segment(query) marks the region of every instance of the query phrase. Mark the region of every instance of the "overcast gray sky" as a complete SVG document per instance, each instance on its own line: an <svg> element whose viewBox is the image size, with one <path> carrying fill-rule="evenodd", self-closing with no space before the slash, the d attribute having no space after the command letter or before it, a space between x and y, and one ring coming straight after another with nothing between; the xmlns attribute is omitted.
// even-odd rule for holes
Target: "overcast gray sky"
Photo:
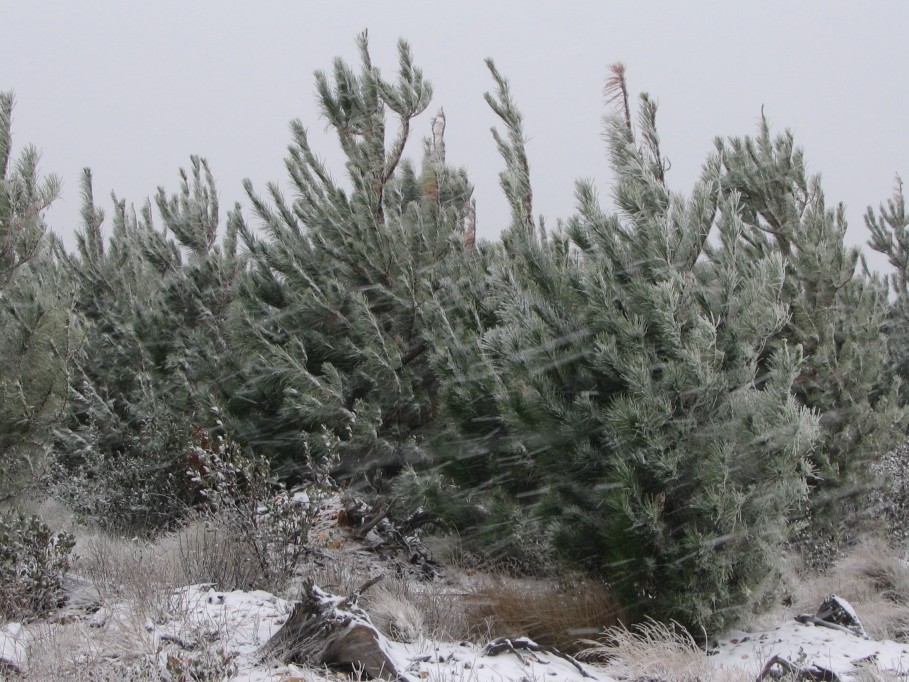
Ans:
<svg viewBox="0 0 909 682"><path fill-rule="evenodd" d="M316 136L314 144L339 175L342 161L317 114L312 74L338 56L356 62L355 35L368 27L373 61L391 76L396 66L396 40L406 37L436 94L409 151L417 157L433 111L445 106L449 161L467 168L476 187L479 233L494 238L509 218L496 181L501 162L487 129L496 122L481 96L492 84L482 60L489 55L508 78L524 116L537 211L551 223L572 213L575 178L594 178L608 202L609 172L600 134L606 66L617 60L625 62L632 91L648 90L659 102L663 150L673 163L668 182L677 190L688 191L716 136L753 134L762 107L775 127L793 129L812 172L822 172L828 200L846 202L852 243L864 243L863 210L889 197L898 171L909 177L909 138L906 133L909 104L909 3L807 2L530 2L525 0L434 2L195 2L184 0L163 2L0 0L0 89L15 91L14 146L32 143L43 150L43 169L63 177L64 196L48 215L49 224L70 243L78 225L80 171L85 165L94 169L96 198L108 210L110 190L138 206L161 185L172 191L191 153L209 158L224 208L244 199L240 181L249 176L258 188L271 180L285 181L283 162L290 120L299 117Z"/></svg>

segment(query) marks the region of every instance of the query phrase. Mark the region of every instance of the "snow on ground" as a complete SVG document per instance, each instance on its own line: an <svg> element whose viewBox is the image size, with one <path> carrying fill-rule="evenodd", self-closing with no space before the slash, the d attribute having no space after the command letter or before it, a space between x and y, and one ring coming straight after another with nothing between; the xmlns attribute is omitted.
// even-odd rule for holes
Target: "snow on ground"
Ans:
<svg viewBox="0 0 909 682"><path fill-rule="evenodd" d="M25 643L26 634L23 629L22 625L18 623L9 623L0 630L0 677L3 673L3 668L7 667L17 670L21 670L24 666L26 661L27 649Z"/></svg>
<svg viewBox="0 0 909 682"><path fill-rule="evenodd" d="M163 645L161 656L163 663L169 655L182 655L179 640L188 645L201 635L218 633L217 648L224 650L235 669L229 679L251 682L274 682L291 680L295 677L337 679L328 671L315 671L292 665L276 665L259 659L258 650L279 628L291 611L292 604L265 592L218 592L203 584L178 591L174 597L185 612L172 622L157 626L154 633ZM465 682L545 681L560 682L576 682L586 679L568 661L545 653L520 652L520 656L509 653L492 656L484 655L483 647L472 643L436 643L423 640L410 644L387 642L387 650L399 669L413 681L419 680ZM592 678L601 682L612 682L613 678L591 666L584 665L585 669Z"/></svg>
<svg viewBox="0 0 909 682"><path fill-rule="evenodd" d="M853 673L864 663L874 662L881 669L909 675L909 645L890 641L877 641L842 631L791 620L766 632L752 633L737 631L730 632L719 641L716 654L710 657L712 662L718 666L742 668L757 675L770 656L778 655L803 668L813 664L843 675Z"/></svg>
<svg viewBox="0 0 909 682"><path fill-rule="evenodd" d="M339 673L259 660L259 648L276 632L289 614L293 604L264 591L219 592L204 584L176 590L171 601L171 619L145 625L154 641L161 669L209 656L207 660L224 661L225 679L259 682L338 680ZM766 632L731 632L719 640L716 650L707 658L716 669L742 669L753 679L771 656L778 655L801 667L816 664L844 676L855 671L863 664L873 660L882 670L909 672L909 645L887 641L876 641L843 631L790 620ZM486 655L482 646L470 643L437 643L424 640L409 644L388 642L391 657L412 682L427 680L431 682L579 682L585 679L571 663L551 654L523 651ZM27 669L25 658L31 625L8 624L0 633L0 654L8 663ZM609 682L617 679L598 666L583 664L588 679ZM111 618L101 627L116 627L117 618Z"/></svg>
<svg viewBox="0 0 909 682"><path fill-rule="evenodd" d="M209 584L176 589L153 614L126 601L100 604L95 612L70 610L74 620L59 619L49 623L0 625L0 681L9 670L25 672L27 679L41 679L41 672L29 676L29 657L47 644L47 632L68 631L77 640L77 651L92 651L98 658L130 665L136 660L166 673L164 679L242 680L248 682L332 682L348 678L345 673L277 663L260 655L263 645L276 633L291 613L293 603L264 591L218 591ZM850 674L872 661L880 670L895 671L909 680L909 644L872 640L855 633L791 619L769 630L760 632L733 631L722 637L704 661L719 671L741 671L736 679L755 679L770 658L778 655L800 668L818 665L848 680ZM555 655L521 649L489 655L482 644L463 642L436 642L420 637L414 643L382 642L392 661L410 682L578 682L589 679L601 682L624 680L621 665L608 668L583 663L584 675L570 662ZM396 568L366 548L338 523L344 512L338 496L328 496L322 503L309 537L327 561L338 552L363 575L375 575ZM847 615L855 615L847 602L842 607ZM718 675L716 679L731 679L735 676Z"/></svg>

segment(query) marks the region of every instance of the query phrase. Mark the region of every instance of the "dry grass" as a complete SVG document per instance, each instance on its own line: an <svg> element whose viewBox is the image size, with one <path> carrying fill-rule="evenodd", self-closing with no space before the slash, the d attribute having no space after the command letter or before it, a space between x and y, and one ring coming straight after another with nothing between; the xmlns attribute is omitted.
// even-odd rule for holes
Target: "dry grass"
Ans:
<svg viewBox="0 0 909 682"><path fill-rule="evenodd" d="M359 588L367 580L373 577L364 561L354 555L339 554L332 556L323 557L319 564L309 567L306 572L320 588L337 595L349 595Z"/></svg>
<svg viewBox="0 0 909 682"><path fill-rule="evenodd" d="M474 637L505 636L527 636L539 643L554 646L566 652L578 651L578 640L588 639L621 621L621 610L617 601L605 586L589 579L575 578L560 582L492 577L478 582L467 597L467 614L470 630Z"/></svg>
<svg viewBox="0 0 909 682"><path fill-rule="evenodd" d="M825 598L834 593L844 598L854 607L871 638L905 641L909 638L909 565L886 541L870 537L857 545L826 574L807 574L800 571L798 565L790 561L784 572L792 603L787 612L815 612Z"/></svg>
<svg viewBox="0 0 909 682"><path fill-rule="evenodd" d="M128 601L140 616L154 621L167 611L169 596L173 589L180 586L181 571L179 565L169 553L164 552L154 543L140 540L119 538L102 533L82 535L77 546L78 558L74 565L74 572L88 580L102 606Z"/></svg>
<svg viewBox="0 0 909 682"><path fill-rule="evenodd" d="M395 641L412 642L422 638L441 641L457 641L467 639L470 633L462 592L436 582L421 582L388 576L384 580L364 593L360 602L378 629ZM349 595L360 587L368 579L377 574L377 567L361 554L354 552L321 557L320 565L311 566L306 572L320 588L338 595Z"/></svg>
<svg viewBox="0 0 909 682"><path fill-rule="evenodd" d="M123 680L158 682L177 680L219 680L230 672L234 656L219 644L229 636L232 626L226 621L205 618L201 620L188 603L172 596L166 613L160 614L161 620L156 623L149 620L141 605L126 602L110 609L103 627L94 627L90 622L46 623L31 628L28 640L27 680L74 680L88 682ZM188 654L178 647L166 648L155 635L155 625L164 625L189 641L202 644Z"/></svg>
<svg viewBox="0 0 909 682"><path fill-rule="evenodd" d="M83 582L74 595L73 607L97 611L93 617L99 621L104 613L104 627L93 627L90 621L40 624L33 628L28 647L28 679L41 680L65 679L89 682L104 682L108 680L163 680L152 624L177 623L182 631L191 632L197 626L189 605L174 597L174 590L192 584L215 582L224 590L246 587L267 588L256 583L249 559L224 533L214 532L199 522L154 541L116 537L102 531L78 528L73 573ZM217 651L212 651L212 659L218 663Z"/></svg>
<svg viewBox="0 0 909 682"><path fill-rule="evenodd" d="M461 641L469 638L470 630L462 593L452 591L449 587L435 583L417 583L396 579L384 581L364 596L364 606L377 628L395 641L414 642L422 639L438 641Z"/></svg>
<svg viewBox="0 0 909 682"><path fill-rule="evenodd" d="M906 678L906 673L901 671L881 670L876 664L869 664L862 667L850 678L856 682L905 682Z"/></svg>
<svg viewBox="0 0 909 682"><path fill-rule="evenodd" d="M412 643L425 636L427 628L422 611L415 603L413 592L406 584L400 581L377 585L364 600L364 605L374 625L383 633L394 641Z"/></svg>
<svg viewBox="0 0 909 682"><path fill-rule="evenodd" d="M742 670L716 669L688 632L678 626L665 624L654 621L647 621L636 625L630 630L622 625L607 629L600 641L587 641L588 648L577 654L581 660L603 664L607 673L621 679L646 680L658 679L665 682L741 682L752 680L753 676Z"/></svg>
<svg viewBox="0 0 909 682"><path fill-rule="evenodd" d="M253 548L247 542L223 532L208 520L197 520L164 538L157 545L158 549L175 567L175 577L180 586L203 583L214 583L221 591L260 589L281 592L286 584L266 584Z"/></svg>
<svg viewBox="0 0 909 682"><path fill-rule="evenodd" d="M92 628L82 622L65 625L46 624L32 630L32 635L29 640L28 663L28 679L39 680L73 680L79 682L113 682L117 680L159 680L153 643L149 635L141 628L123 630L112 628Z"/></svg>

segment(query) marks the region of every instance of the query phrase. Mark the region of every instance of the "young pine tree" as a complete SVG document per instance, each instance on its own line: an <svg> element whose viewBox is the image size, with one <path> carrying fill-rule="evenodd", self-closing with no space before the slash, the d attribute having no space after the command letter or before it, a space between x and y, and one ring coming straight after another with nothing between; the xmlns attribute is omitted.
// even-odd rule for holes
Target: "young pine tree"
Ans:
<svg viewBox="0 0 909 682"><path fill-rule="evenodd" d="M503 237L503 261L489 270L497 300L495 322L444 355L453 359L450 380L465 368L456 359L471 356L477 371L463 375L457 388L446 390L448 414L460 422L467 444L479 443L480 452L450 465L458 471L464 461L490 475L522 505L554 546L607 581L631 612L717 630L736 620L761 598L786 532L787 515L805 493L806 458L819 432L816 416L797 402L791 388L803 362L799 346L780 344L769 354L766 349L786 324L785 265L778 253L754 254L748 246L743 207L734 195L721 196L719 156L710 157L689 199L668 191L655 123L656 105L643 94L636 130L629 114L609 117L606 127L620 213L606 214L589 182L578 184L578 212L563 229L547 235L532 218L532 198L520 119L503 78L492 68L499 89L490 102L509 130L496 138L507 164L501 179L513 210L513 223ZM470 394L479 400L471 413Z"/></svg>
<svg viewBox="0 0 909 682"><path fill-rule="evenodd" d="M786 324L769 347L773 348L783 343L802 345L805 359L793 388L801 404L815 410L821 417L822 440L811 456L814 469L812 502L814 513L822 525L835 527L849 522L842 503L871 485L868 465L894 445L909 419L909 412L898 404L896 375L886 372L887 345L883 329L889 309L885 284L858 266L859 250L845 246L846 221L843 205L828 209L819 176L807 176L802 152L794 144L791 132L773 137L766 119L762 119L759 135L716 142L723 164L722 193L740 197L747 247L756 255L778 253L786 264L783 297L788 313Z"/></svg>
<svg viewBox="0 0 909 682"><path fill-rule="evenodd" d="M871 235L869 242L870 247L886 256L893 270L887 281L893 294L885 326L888 351L887 375L900 378L899 398L902 405L909 405L909 221L902 181L898 178L895 192L885 205L881 205L876 214L870 206L865 214L865 223Z"/></svg>
<svg viewBox="0 0 909 682"><path fill-rule="evenodd" d="M371 61L365 33L359 39L361 65L358 74L338 59L331 75L315 73L322 114L346 155L344 184L337 182L312 150L306 131L298 120L292 123L293 140L286 163L295 199L289 203L274 184L268 187L269 201L256 195L248 182L246 187L262 228L261 236L242 226L241 232L251 258L251 269L241 289L242 307L238 336L251 363L246 386L229 405L235 424L240 424L245 439L260 452L277 460L288 474L310 475L313 467L335 467L338 474L349 478L397 470L406 464L425 460L423 441L436 414L437 383L430 366L430 340L426 311L453 254L462 251L464 226L471 209L471 188L463 172L450 169L445 162L443 113L434 117L420 172L404 155L414 120L430 105L431 87L413 63L407 43L399 44L399 69L396 81L386 81ZM397 132L386 142L389 115L397 119Z"/></svg>
<svg viewBox="0 0 909 682"><path fill-rule="evenodd" d="M17 159L12 159L11 134L13 99L12 93L0 93L0 502L11 500L42 477L49 462L50 433L58 423L66 399L68 363L75 344L74 331L70 323L71 296L49 251L43 214L57 196L60 184L55 176L40 177L38 170L39 153L32 147L25 148Z"/></svg>
<svg viewBox="0 0 909 682"><path fill-rule="evenodd" d="M164 226L156 230L150 203L138 217L114 196L113 228L106 244L101 231L104 215L94 204L90 171L86 170L83 179L83 230L77 235L78 252L63 258L77 289L77 309L86 333L71 388L71 418L59 435L62 486L77 509L108 525L132 532L153 532L176 521L192 500L185 457L196 429L214 426L220 391L232 361L226 338L226 325L236 279L243 265L236 255L235 232L229 227L224 244L217 244L218 210L215 187L206 162L193 156L191 176L182 171L181 192L169 198L162 189L155 200Z"/></svg>

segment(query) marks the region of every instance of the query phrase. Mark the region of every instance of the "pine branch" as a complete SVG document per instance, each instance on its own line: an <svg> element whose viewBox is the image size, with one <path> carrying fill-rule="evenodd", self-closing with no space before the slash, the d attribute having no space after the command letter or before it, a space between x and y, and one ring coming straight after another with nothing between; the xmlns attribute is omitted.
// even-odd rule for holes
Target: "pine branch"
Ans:
<svg viewBox="0 0 909 682"><path fill-rule="evenodd" d="M607 79L604 88L604 94L607 104L612 104L618 100L626 123L627 128L631 133L632 127L627 84L625 75L626 67L622 62L615 62L608 67L611 74Z"/></svg>

